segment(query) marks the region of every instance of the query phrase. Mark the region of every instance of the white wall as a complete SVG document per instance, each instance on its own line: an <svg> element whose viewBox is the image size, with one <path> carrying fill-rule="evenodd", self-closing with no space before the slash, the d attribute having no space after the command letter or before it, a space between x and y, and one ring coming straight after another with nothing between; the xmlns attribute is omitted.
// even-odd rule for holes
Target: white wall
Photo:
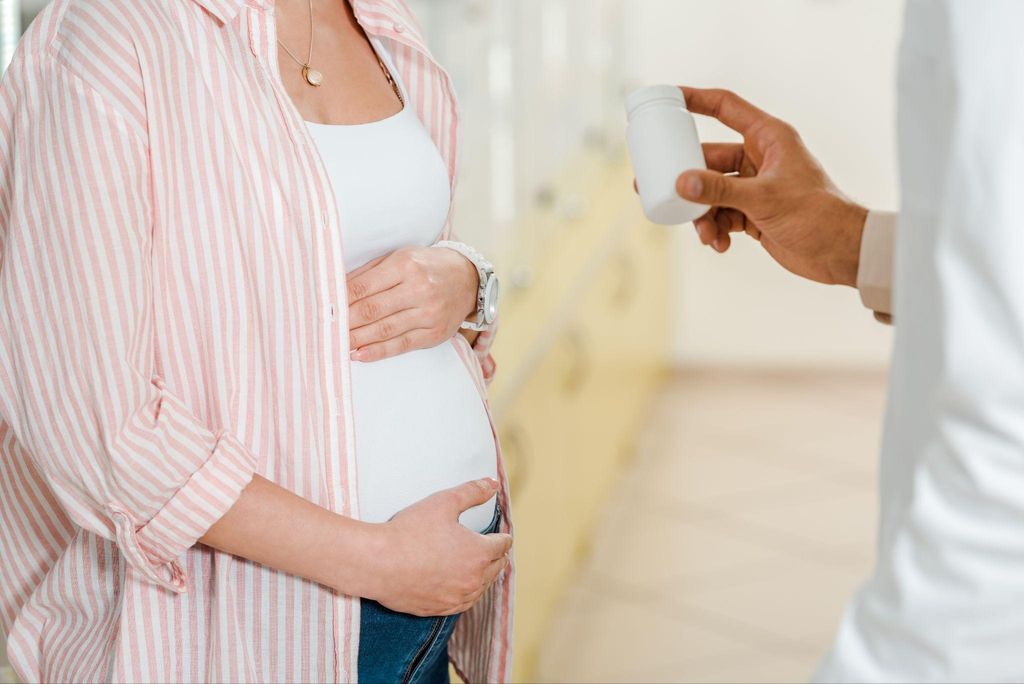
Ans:
<svg viewBox="0 0 1024 684"><path fill-rule="evenodd" d="M21 18L17 0L0 0L0 72L7 68L12 58L21 29Z"/></svg>
<svg viewBox="0 0 1024 684"><path fill-rule="evenodd" d="M839 186L853 197L873 208L897 207L897 177L894 133L896 52L901 28L902 2L888 0L631 0L639 25L639 68L642 81L729 88L796 126ZM701 247L689 225L678 234L677 358L680 363L865 366L886 364L892 331L876 323L853 291L805 283L778 268L752 240L740 238L726 257ZM700 125L703 140L739 140L735 134L706 120Z"/></svg>

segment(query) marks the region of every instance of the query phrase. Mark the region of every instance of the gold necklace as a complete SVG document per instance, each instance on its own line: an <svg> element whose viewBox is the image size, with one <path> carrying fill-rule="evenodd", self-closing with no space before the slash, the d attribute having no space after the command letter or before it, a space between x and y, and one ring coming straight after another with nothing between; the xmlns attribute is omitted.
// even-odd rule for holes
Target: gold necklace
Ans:
<svg viewBox="0 0 1024 684"><path fill-rule="evenodd" d="M278 39L278 43L291 59L301 67L304 80L312 87L320 87L323 83L323 73L311 66L314 42L314 23L313 0L309 0L310 36L309 55L305 62L299 59ZM388 83L403 106L405 102L401 90L384 61L378 55L377 60Z"/></svg>
<svg viewBox="0 0 1024 684"><path fill-rule="evenodd" d="M311 64L313 56L314 38L314 25L313 0L309 0L310 38L308 59L304 62L300 60L278 39L278 43L283 50L301 67L304 80L312 87L320 87L323 82L323 76L322 72L312 67Z"/></svg>

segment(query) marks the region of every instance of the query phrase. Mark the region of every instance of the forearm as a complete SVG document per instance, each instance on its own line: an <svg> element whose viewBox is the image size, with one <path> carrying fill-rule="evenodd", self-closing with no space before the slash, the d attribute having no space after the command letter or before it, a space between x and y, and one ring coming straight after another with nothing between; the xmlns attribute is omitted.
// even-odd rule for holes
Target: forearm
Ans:
<svg viewBox="0 0 1024 684"><path fill-rule="evenodd" d="M218 550L250 560L283 572L303 577L351 596L365 596L371 583L365 560L378 557L378 527L341 516L314 504L267 480L256 476L233 507L199 541Z"/></svg>

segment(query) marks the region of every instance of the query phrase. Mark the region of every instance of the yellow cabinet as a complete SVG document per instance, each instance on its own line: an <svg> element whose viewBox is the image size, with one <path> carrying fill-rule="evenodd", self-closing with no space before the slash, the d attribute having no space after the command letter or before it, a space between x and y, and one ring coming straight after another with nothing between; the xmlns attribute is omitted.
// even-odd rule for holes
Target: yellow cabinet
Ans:
<svg viewBox="0 0 1024 684"><path fill-rule="evenodd" d="M670 302L668 241L663 230L645 224L629 187L631 175L623 166L611 166L601 175L590 170L591 184L585 210L558 226L531 288L512 295L503 308L502 327L495 349L499 373L491 394L512 484L518 570L514 680L530 682L538 650L552 614L588 546L593 524L631 448L647 402L664 376L667 360Z"/></svg>

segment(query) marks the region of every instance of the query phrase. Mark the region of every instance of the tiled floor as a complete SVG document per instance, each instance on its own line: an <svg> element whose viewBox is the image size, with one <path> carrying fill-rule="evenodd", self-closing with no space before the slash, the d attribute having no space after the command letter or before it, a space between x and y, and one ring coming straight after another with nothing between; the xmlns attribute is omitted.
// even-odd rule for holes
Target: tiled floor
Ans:
<svg viewBox="0 0 1024 684"><path fill-rule="evenodd" d="M876 507L874 482L886 378L882 372L847 373L716 371L682 371L661 398L640 441L637 458L610 503L579 581L564 601L540 659L538 680L548 682L806 682L828 645L845 601L871 567Z"/></svg>

